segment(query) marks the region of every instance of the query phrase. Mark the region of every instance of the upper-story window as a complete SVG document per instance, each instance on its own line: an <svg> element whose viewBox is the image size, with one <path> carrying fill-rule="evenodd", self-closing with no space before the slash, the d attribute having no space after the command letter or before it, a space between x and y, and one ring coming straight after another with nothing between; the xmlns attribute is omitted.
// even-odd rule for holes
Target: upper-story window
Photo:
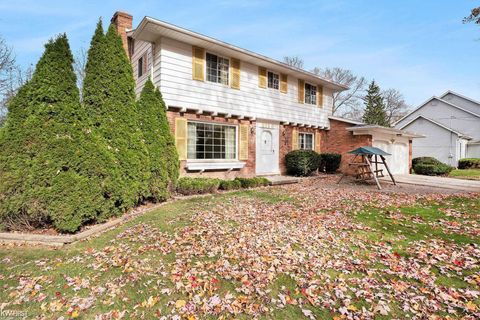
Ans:
<svg viewBox="0 0 480 320"><path fill-rule="evenodd" d="M316 97L317 87L313 85L306 83L305 84L305 103L307 104L311 104L316 105Z"/></svg>
<svg viewBox="0 0 480 320"><path fill-rule="evenodd" d="M279 74L268 71L267 75L268 81L268 88L270 88L278 90L279 88Z"/></svg>
<svg viewBox="0 0 480 320"><path fill-rule="evenodd" d="M206 53L206 72L207 76L206 77L207 81L224 84L225 85L229 85L229 59L215 55L210 53Z"/></svg>
<svg viewBox="0 0 480 320"><path fill-rule="evenodd" d="M147 62L148 64L147 57L147 53L144 53L138 60L137 66L138 72L138 78L142 77L143 75L147 73Z"/></svg>

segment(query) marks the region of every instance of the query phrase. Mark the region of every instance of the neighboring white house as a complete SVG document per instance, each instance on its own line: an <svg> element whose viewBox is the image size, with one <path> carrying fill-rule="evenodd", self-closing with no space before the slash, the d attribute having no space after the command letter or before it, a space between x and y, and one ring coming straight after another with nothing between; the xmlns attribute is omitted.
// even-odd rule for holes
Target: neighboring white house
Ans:
<svg viewBox="0 0 480 320"><path fill-rule="evenodd" d="M426 138L414 140L412 146L413 157L429 156L434 157L443 162L456 167L459 159L469 157L480 157L480 102L451 91L448 91L439 97L434 96L422 104L413 111L398 121L395 125L396 128L423 134Z"/></svg>

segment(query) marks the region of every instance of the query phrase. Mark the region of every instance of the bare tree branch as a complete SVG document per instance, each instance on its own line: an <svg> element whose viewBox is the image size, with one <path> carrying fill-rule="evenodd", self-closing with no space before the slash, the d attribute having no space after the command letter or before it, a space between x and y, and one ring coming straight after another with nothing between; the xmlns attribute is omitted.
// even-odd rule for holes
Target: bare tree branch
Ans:
<svg viewBox="0 0 480 320"><path fill-rule="evenodd" d="M398 90L394 89L389 89L382 91L382 97L384 98L384 102L387 114L387 120L391 125L407 114L410 108L406 103L402 94Z"/></svg>
<svg viewBox="0 0 480 320"><path fill-rule="evenodd" d="M77 51L77 52L75 56L74 65L74 70L76 74L77 78L77 85L79 88L81 93L82 91L83 83L85 76L85 71L87 60L87 50L83 47Z"/></svg>
<svg viewBox="0 0 480 320"><path fill-rule="evenodd" d="M337 68L325 68L327 69L314 68L312 72L325 78L333 81L337 83L345 85L349 87L349 89L341 92L337 92L333 94L333 107L332 114L335 114L343 116L353 117L357 119L361 118L362 100L367 83L366 78L356 76L349 70L336 67Z"/></svg>
<svg viewBox="0 0 480 320"><path fill-rule="evenodd" d="M298 56L285 56L283 59L284 62L289 65L295 67L299 69L303 69L304 67L304 63L303 59Z"/></svg>
<svg viewBox="0 0 480 320"><path fill-rule="evenodd" d="M480 7L476 7L471 10L471 14L463 19L463 23L468 23L473 22L476 24L480 24Z"/></svg>

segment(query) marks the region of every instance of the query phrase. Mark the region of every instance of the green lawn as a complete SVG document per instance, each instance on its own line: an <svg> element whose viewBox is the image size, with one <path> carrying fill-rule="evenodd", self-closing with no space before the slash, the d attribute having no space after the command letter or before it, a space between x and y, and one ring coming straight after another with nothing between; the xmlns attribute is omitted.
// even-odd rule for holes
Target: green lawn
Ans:
<svg viewBox="0 0 480 320"><path fill-rule="evenodd" d="M473 180L480 180L480 169L454 169L449 175L450 177L457 178Z"/></svg>
<svg viewBox="0 0 480 320"><path fill-rule="evenodd" d="M477 317L480 306L480 297L474 293L480 290L480 201L478 196L461 196L388 194L353 190L346 187L323 187L316 183L307 182L303 184L244 191L185 200L167 204L96 238L59 249L5 247L0 250L0 299L3 310L25 310L29 317L39 316L89 319L101 314L106 319L176 317L194 319L238 318L293 319L303 318L330 319L344 315L389 319L393 317L438 315L456 318L462 316Z"/></svg>

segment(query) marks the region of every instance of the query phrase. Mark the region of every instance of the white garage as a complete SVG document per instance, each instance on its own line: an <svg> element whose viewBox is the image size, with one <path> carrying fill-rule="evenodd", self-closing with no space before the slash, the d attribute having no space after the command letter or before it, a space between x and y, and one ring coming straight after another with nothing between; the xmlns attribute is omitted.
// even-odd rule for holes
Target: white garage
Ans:
<svg viewBox="0 0 480 320"><path fill-rule="evenodd" d="M390 154L391 155L385 157L390 170L394 174L408 174L410 169L411 162L410 153L410 141L415 138L421 138L425 136L397 129L373 125L360 125L352 127L346 129L356 135L367 135L371 136L371 145L381 149ZM382 164L380 168L384 169Z"/></svg>

